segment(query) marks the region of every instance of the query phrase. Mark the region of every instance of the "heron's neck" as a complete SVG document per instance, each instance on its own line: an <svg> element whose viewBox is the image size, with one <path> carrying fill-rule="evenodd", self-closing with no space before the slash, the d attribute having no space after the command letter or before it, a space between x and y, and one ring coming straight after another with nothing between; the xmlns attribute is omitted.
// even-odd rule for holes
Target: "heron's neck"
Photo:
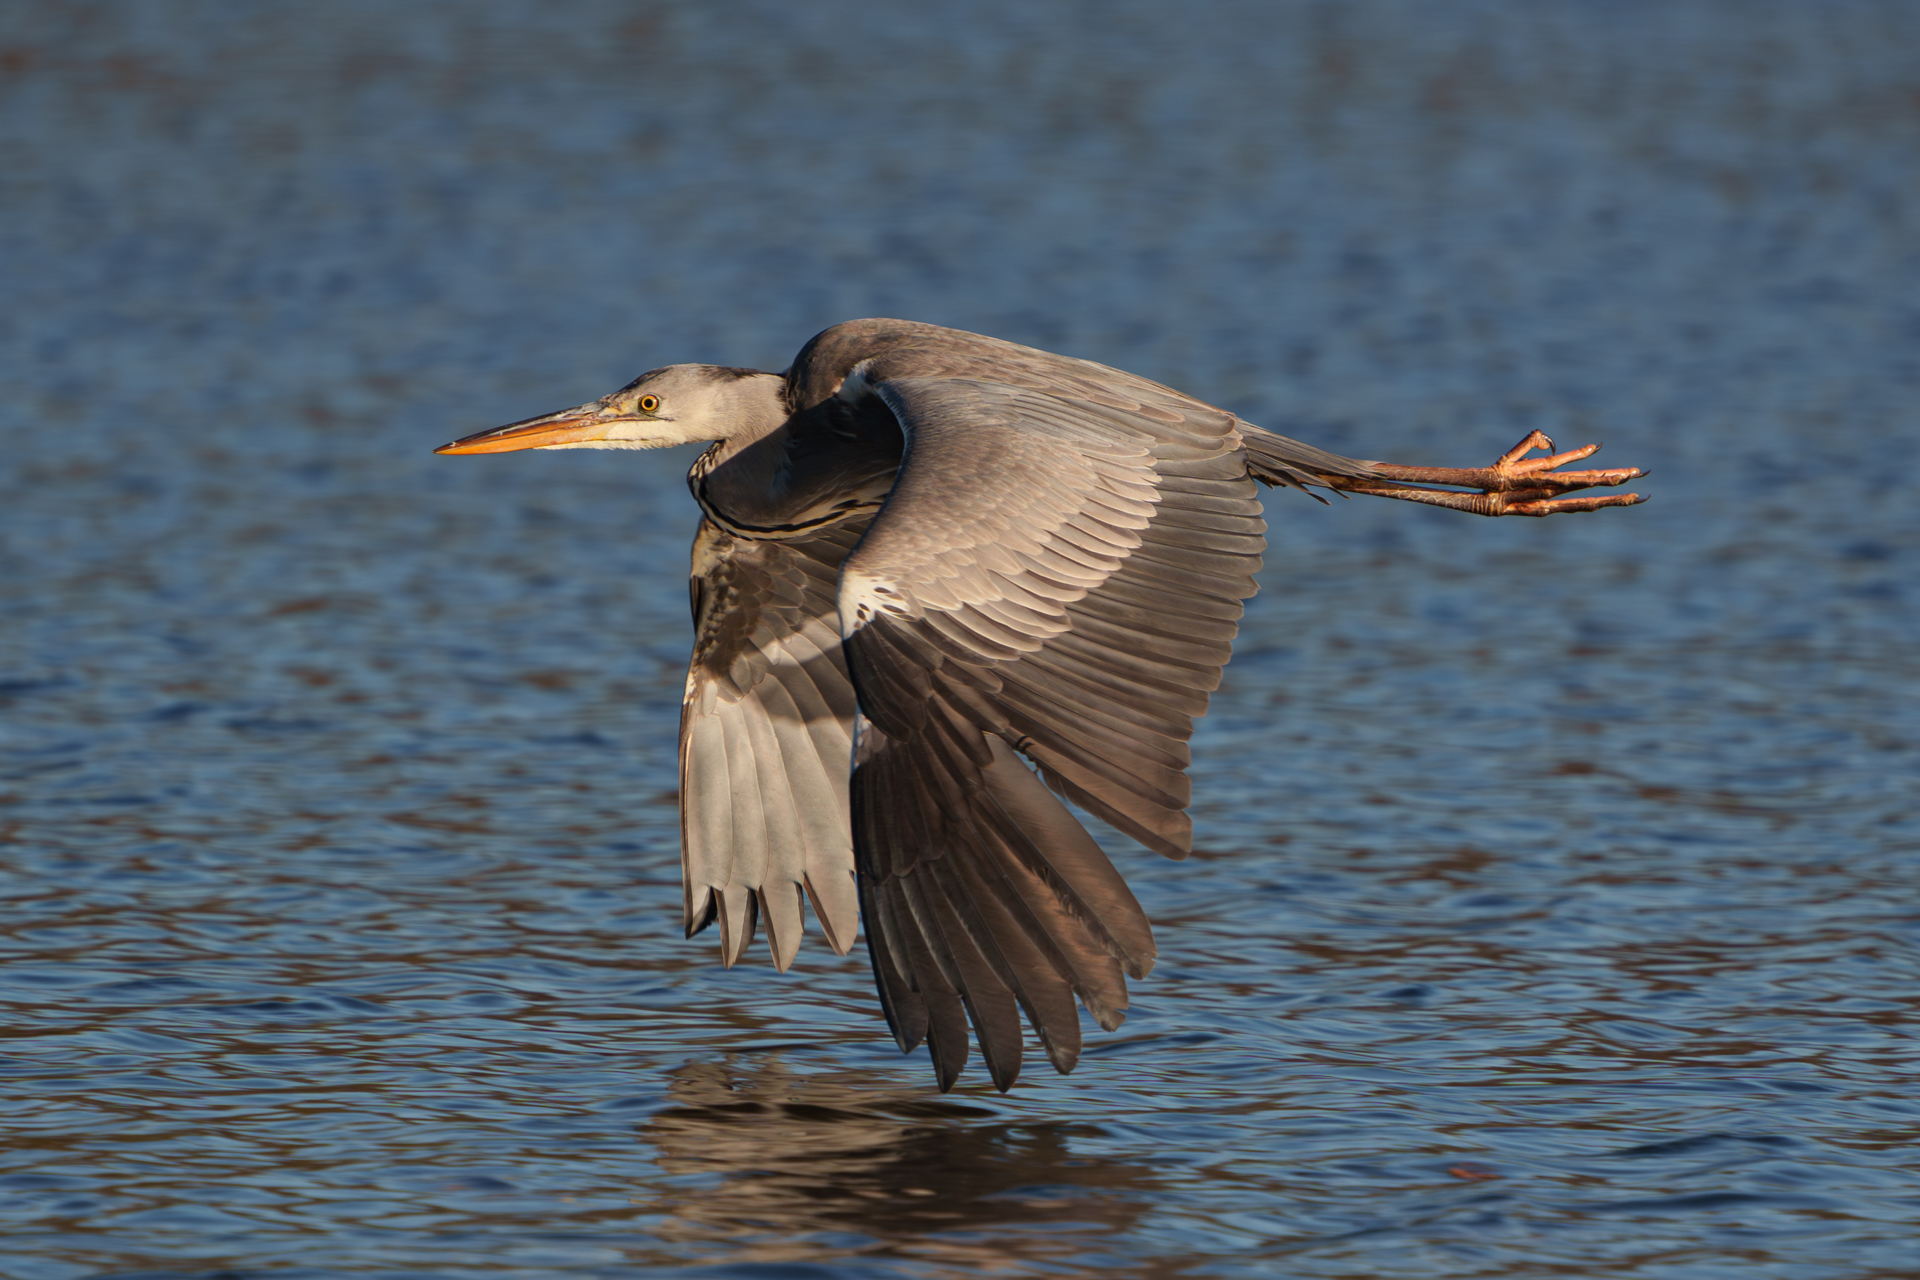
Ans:
<svg viewBox="0 0 1920 1280"><path fill-rule="evenodd" d="M876 443L849 429L850 409L837 403L789 414L778 378L763 388L756 377L751 425L720 441L699 458L689 472L689 486L708 517L739 537L779 540L798 536L861 515L870 515L889 490L900 454L897 427ZM739 417L746 422L750 412L743 407ZM881 409L889 429L893 420Z"/></svg>
<svg viewBox="0 0 1920 1280"><path fill-rule="evenodd" d="M702 457L709 470L728 462L781 429L791 412L785 398L785 380L780 374L763 373L735 379L716 392L713 421L725 428L717 433L715 445Z"/></svg>
<svg viewBox="0 0 1920 1280"><path fill-rule="evenodd" d="M724 525L756 524L767 518L765 508L778 487L779 476L787 454L790 434L786 429L790 413L784 397L784 380L780 375L769 374L736 380L726 388L724 404L717 406L716 420L726 424L727 432L696 460L688 475L690 488L708 515Z"/></svg>

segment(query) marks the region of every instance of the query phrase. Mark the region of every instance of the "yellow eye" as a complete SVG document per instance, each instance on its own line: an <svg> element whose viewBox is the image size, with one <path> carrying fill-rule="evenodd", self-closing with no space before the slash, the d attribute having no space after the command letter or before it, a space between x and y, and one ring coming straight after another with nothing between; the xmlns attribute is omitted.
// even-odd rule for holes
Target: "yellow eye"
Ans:
<svg viewBox="0 0 1920 1280"><path fill-rule="evenodd" d="M649 394L641 397L637 402L637 406L640 411L646 413L652 413L658 410L661 404L659 397Z"/></svg>

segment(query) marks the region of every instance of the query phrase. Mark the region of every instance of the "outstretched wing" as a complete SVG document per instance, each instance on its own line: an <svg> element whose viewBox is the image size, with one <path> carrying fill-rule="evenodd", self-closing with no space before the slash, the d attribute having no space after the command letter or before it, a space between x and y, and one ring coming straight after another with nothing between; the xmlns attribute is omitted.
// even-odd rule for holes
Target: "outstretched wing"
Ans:
<svg viewBox="0 0 1920 1280"><path fill-rule="evenodd" d="M851 796L854 841L870 952L887 1017L904 1052L927 1038L943 1090L951 1086L966 1058L969 1019L995 1083L1005 1090L1020 1070L1022 1008L1055 1067L1070 1070L1081 1046L1074 996L1109 1030L1125 1016L1125 973L1143 977L1156 955L1148 920L1115 868L1053 792L1057 791L1151 848L1176 859L1190 850L1188 737L1218 681L1263 552L1263 521L1233 416L1147 384L1090 386L1076 364L1074 379L1020 386L980 378L890 376L867 385L897 416L908 444L892 493L841 573L840 624L861 709Z"/></svg>
<svg viewBox="0 0 1920 1280"><path fill-rule="evenodd" d="M855 699L847 673L835 611L840 564L865 530L865 521L844 524L810 537L777 542L740 540L704 519L693 546L691 587L697 636L686 685L680 741L680 801L686 929L689 936L719 919L725 964L740 960L759 920L764 920L775 965L784 971L798 950L802 928L801 893L806 892L830 946L843 955L853 945L858 923L847 793Z"/></svg>

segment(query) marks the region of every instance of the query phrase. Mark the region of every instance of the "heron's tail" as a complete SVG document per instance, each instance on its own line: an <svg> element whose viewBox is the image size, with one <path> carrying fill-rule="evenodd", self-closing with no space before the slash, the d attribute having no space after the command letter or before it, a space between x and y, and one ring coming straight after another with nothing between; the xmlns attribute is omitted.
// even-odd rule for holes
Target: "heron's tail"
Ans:
<svg viewBox="0 0 1920 1280"><path fill-rule="evenodd" d="M1338 489L1344 487L1332 482L1331 477L1371 478L1377 475L1372 463L1341 456L1243 422L1239 429L1248 460L1249 472L1256 479L1270 486L1286 485L1306 491L1311 487Z"/></svg>

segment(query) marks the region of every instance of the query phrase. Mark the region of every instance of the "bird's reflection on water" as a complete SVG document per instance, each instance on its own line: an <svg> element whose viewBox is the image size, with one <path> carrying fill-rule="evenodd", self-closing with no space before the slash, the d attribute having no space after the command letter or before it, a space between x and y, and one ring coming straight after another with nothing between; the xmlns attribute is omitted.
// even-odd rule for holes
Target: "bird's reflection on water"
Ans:
<svg viewBox="0 0 1920 1280"><path fill-rule="evenodd" d="M1075 1155L1069 1140L1090 1127L1066 1123L1002 1124L993 1111L938 1097L920 1087L876 1088L870 1076L850 1071L798 1073L777 1057L737 1055L725 1063L689 1063L675 1072L668 1105L640 1128L640 1136L656 1148L659 1166L679 1184L656 1201L654 1233L666 1241L726 1241L739 1261L791 1262L847 1256L849 1232L871 1239L851 1251L997 1269L1028 1265L1047 1254L1084 1260L1100 1239L1128 1230L1145 1211L1157 1177L1145 1166ZM741 1241L743 1225L760 1233L757 1240Z"/></svg>

